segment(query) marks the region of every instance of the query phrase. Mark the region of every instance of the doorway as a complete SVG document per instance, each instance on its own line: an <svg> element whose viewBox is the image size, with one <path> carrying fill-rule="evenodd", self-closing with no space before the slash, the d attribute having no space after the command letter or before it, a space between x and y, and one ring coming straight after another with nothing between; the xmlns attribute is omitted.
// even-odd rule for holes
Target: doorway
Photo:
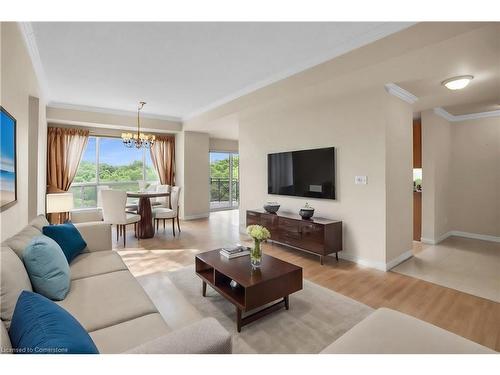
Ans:
<svg viewBox="0 0 500 375"><path fill-rule="evenodd" d="M238 208L239 204L239 154L232 152L224 152L212 151L209 153L210 167L210 211L214 211L232 209Z"/></svg>
<svg viewBox="0 0 500 375"><path fill-rule="evenodd" d="M413 122L413 240L421 242L422 226L422 133L421 120L416 118Z"/></svg>

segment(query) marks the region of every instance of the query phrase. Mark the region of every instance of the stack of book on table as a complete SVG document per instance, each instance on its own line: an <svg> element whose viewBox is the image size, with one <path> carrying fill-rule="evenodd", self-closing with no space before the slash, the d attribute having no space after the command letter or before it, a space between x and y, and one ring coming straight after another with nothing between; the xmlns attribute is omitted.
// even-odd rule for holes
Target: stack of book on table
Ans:
<svg viewBox="0 0 500 375"><path fill-rule="evenodd" d="M234 247L223 248L220 250L220 254L225 257L230 259L247 255L251 254L250 253L250 248L243 246L239 245Z"/></svg>

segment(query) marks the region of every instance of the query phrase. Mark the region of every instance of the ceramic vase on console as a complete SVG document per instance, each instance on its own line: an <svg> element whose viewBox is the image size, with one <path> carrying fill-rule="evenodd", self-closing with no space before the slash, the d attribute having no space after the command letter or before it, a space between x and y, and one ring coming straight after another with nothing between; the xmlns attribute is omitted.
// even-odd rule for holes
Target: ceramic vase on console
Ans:
<svg viewBox="0 0 500 375"><path fill-rule="evenodd" d="M254 241L254 245L250 252L251 264L253 268L257 268L261 266L262 261L262 257L261 242L266 240L270 237L270 233L268 229L262 226L258 225L249 225L247 228L247 233Z"/></svg>

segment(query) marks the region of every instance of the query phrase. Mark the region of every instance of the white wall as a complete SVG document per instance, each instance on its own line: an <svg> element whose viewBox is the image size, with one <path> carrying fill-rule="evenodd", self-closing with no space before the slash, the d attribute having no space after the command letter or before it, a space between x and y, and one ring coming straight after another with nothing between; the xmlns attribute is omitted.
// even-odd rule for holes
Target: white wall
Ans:
<svg viewBox="0 0 500 375"><path fill-rule="evenodd" d="M34 214L44 212L45 194L45 170L46 138L45 115L45 102L27 50L21 33L16 23L1 22L1 105L17 119L17 185L18 201L15 205L0 213L1 225L1 241L15 233L28 223ZM32 126L42 124L38 129L30 129L29 96L39 98L38 121L31 120ZM28 178L30 173L38 173L37 178ZM37 152L30 152L30 150L37 150Z"/></svg>
<svg viewBox="0 0 500 375"><path fill-rule="evenodd" d="M194 132L184 132L176 137L176 166L178 173L177 185L182 186L180 215L184 220L206 217L209 215L209 137L208 133Z"/></svg>
<svg viewBox="0 0 500 375"><path fill-rule="evenodd" d="M328 85L318 85L314 89L282 97L240 115L239 131L240 165L240 225L244 229L246 210L262 207L263 203L269 200L278 201L284 210L297 211L305 203L306 199L271 195L267 195L267 153L282 151L332 146L336 147L336 200L307 199L315 208L315 215L342 220L344 224L344 250L340 256L385 270L387 260L398 256L411 248L411 131L412 117L410 108L404 103L397 103L381 88L374 88L341 96L332 95ZM386 142L391 142L392 147L389 156L402 159L397 163L388 165L398 170L386 176ZM386 198L386 186L394 183L393 190L403 189L387 207ZM355 175L368 175L368 185L354 185ZM395 215L392 220L386 223L387 209ZM400 223L399 231L392 226L392 222ZM386 114L391 110L397 111L393 117ZM396 210L392 207L401 203L400 210Z"/></svg>
<svg viewBox="0 0 500 375"><path fill-rule="evenodd" d="M413 117L411 107L397 98L388 97L385 111L386 121L386 156L386 191L386 263L392 267L412 255L413 221L413 178L412 173L413 155L412 151L413 139L413 127L412 123Z"/></svg>
<svg viewBox="0 0 500 375"><path fill-rule="evenodd" d="M121 134L122 131L132 132L137 129L137 114L132 112L124 114L111 113L104 110L87 109L82 110L63 108L47 107L47 121L52 124L75 125L81 128L96 129L102 129L105 131L115 130L115 134ZM153 118L141 113L141 129L147 132L157 132L170 133L182 131L182 126L181 122L158 118Z"/></svg>
<svg viewBox="0 0 500 375"><path fill-rule="evenodd" d="M217 151L234 152L238 152L239 148L238 141L236 140L225 139L215 138L210 138L209 141L209 147L210 151Z"/></svg>
<svg viewBox="0 0 500 375"><path fill-rule="evenodd" d="M478 235L500 237L500 118L487 118L451 123L431 111L422 112L422 165L423 181L422 204L422 241L433 243L439 242L453 232L464 232Z"/></svg>
<svg viewBox="0 0 500 375"><path fill-rule="evenodd" d="M451 136L451 167L450 180L452 185L449 208L450 226L452 230L483 235L500 237L500 117L464 121L451 124L452 131Z"/></svg>

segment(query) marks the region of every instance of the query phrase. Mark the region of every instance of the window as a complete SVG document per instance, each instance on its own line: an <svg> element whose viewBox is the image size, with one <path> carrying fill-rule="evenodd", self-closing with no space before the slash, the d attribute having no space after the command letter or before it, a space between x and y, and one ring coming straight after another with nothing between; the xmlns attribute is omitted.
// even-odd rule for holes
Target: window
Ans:
<svg viewBox="0 0 500 375"><path fill-rule="evenodd" d="M212 210L229 209L238 207L239 195L239 156L237 153L221 152L210 152L209 156L210 162L210 209Z"/></svg>
<svg viewBox="0 0 500 375"><path fill-rule="evenodd" d="M126 148L120 138L100 137L89 137L88 143L81 160L78 171L72 184L70 190L74 195L74 204L76 208L97 206L97 186L107 186L114 189L128 191L137 191L139 187L138 181L143 180L150 182L158 182L158 176L151 160L149 149Z"/></svg>

